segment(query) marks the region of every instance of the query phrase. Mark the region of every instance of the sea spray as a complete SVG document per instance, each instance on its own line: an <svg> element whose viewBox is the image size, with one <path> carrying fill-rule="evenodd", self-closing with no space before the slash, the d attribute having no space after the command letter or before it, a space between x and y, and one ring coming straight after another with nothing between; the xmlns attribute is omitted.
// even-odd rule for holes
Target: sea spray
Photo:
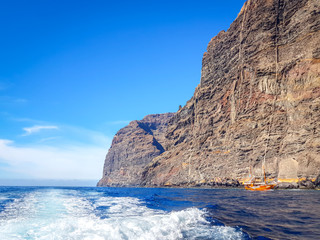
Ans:
<svg viewBox="0 0 320 240"><path fill-rule="evenodd" d="M144 201L140 199L132 197L106 197L101 193L89 194L80 190L62 189L51 189L40 189L26 193L21 193L21 197L7 203L1 210L0 217L0 236L1 240L17 239L58 240L79 240L85 239L89 240L108 239L143 239L147 240L160 239L245 239L246 235L235 228L224 226L215 226L205 219L206 211L193 207L178 211L166 211L147 207Z"/></svg>

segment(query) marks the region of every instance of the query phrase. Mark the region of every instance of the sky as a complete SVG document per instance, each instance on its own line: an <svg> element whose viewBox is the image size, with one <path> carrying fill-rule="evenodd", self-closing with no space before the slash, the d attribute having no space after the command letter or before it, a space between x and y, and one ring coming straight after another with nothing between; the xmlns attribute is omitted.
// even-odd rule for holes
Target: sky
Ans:
<svg viewBox="0 0 320 240"><path fill-rule="evenodd" d="M171 112L175 112L191 98L195 88L200 82L202 57L211 38L222 30L227 30L241 9L245 0L231 0L219 1L207 0L187 1L148 0L122 1L96 0L0 0L0 127L0 178L7 183L16 179L33 180L86 180L91 181L101 179L104 159L115 133L133 120L138 120L149 114Z"/></svg>

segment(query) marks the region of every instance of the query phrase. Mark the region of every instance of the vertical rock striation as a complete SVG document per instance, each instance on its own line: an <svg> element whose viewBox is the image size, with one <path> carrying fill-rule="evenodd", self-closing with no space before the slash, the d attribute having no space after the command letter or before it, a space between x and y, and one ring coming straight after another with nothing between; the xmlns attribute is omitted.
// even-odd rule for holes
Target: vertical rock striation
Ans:
<svg viewBox="0 0 320 240"><path fill-rule="evenodd" d="M280 182L294 182L317 177L320 172L320 0L248 0L244 5L236 20L232 23L227 32L222 31L211 40L202 61L201 81L193 96L184 107L179 110L170 121L166 137L166 151L149 163L143 173L143 184L149 186L192 186L202 184L210 185L229 184L233 185L246 178L250 166L253 166L255 174L259 174L263 160L266 161L267 176L278 178Z"/></svg>
<svg viewBox="0 0 320 240"><path fill-rule="evenodd" d="M176 114L150 115L140 121L134 121L117 133L105 161L103 177L97 185L102 186L198 186L202 185L213 186L236 186L248 176L249 168L253 167L254 175L261 175L262 162L266 163L267 177L276 178L281 182L304 187L320 186L320 27L320 0L248 0L235 20L227 31L222 31L210 41L202 61L201 81L192 98Z"/></svg>
<svg viewBox="0 0 320 240"><path fill-rule="evenodd" d="M167 113L165 114L159 114L149 115L140 121L133 121L127 126L118 131L113 140L105 160L102 179L98 182L97 186L136 186L140 184L143 169L153 158L164 152L163 146L165 141L165 134L168 121L173 115L172 113Z"/></svg>

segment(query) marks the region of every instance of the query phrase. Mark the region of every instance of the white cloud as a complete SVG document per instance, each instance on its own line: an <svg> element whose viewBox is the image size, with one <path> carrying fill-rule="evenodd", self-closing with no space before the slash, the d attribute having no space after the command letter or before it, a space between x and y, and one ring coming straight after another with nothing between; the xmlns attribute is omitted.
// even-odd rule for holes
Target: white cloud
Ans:
<svg viewBox="0 0 320 240"><path fill-rule="evenodd" d="M27 127L22 129L25 131L25 134L22 135L25 136L33 134L42 131L40 130L51 129L56 129L54 130L60 129L56 126L44 126L36 125L32 127Z"/></svg>
<svg viewBox="0 0 320 240"><path fill-rule="evenodd" d="M62 138L60 137L46 137L48 138L43 138L38 141L40 143L51 142L55 142L53 141L58 140Z"/></svg>
<svg viewBox="0 0 320 240"><path fill-rule="evenodd" d="M12 140L0 139L0 163L2 163L2 167L0 167L0 172L4 171L15 176L27 177L43 179L100 179L102 175L103 162L108 148L102 147L98 147L90 145L66 145L59 147L51 147L39 145L31 146L16 146Z"/></svg>
<svg viewBox="0 0 320 240"><path fill-rule="evenodd" d="M0 138L0 177L11 178L54 179L61 179L65 180L76 179L84 180L89 179L94 179L99 180L102 176L102 172L105 156L111 143L111 138L98 131L94 131L89 129L73 126L42 122L28 119L18 119L23 122L26 121L31 123L31 127L22 128L25 132L23 136L28 136L34 134L35 136L31 138L18 137L14 141Z"/></svg>

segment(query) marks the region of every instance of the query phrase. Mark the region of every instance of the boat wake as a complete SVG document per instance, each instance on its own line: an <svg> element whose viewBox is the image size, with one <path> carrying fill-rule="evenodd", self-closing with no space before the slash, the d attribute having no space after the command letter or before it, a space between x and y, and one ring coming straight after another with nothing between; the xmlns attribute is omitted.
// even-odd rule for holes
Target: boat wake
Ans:
<svg viewBox="0 0 320 240"><path fill-rule="evenodd" d="M194 208L189 208L179 211L166 211L148 208L143 200L131 197L107 197L98 192L93 192L84 194L80 191L68 189L45 189L22 194L19 198L15 197L13 200L2 198L2 206L0 210L0 239L4 240L15 239L72 240L133 239L149 240L158 239L247 239L247 235L240 230L232 227L215 225L214 220L210 222L206 217L207 211Z"/></svg>

